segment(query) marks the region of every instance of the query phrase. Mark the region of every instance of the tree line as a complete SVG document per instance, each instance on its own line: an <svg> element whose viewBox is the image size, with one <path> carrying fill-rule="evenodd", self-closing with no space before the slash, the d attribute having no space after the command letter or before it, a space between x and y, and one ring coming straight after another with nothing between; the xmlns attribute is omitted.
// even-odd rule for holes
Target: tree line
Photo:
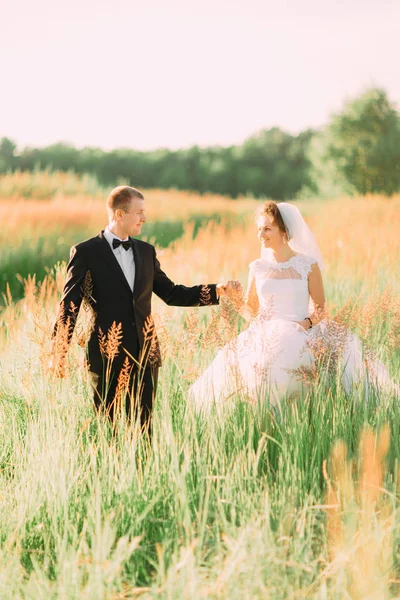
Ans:
<svg viewBox="0 0 400 600"><path fill-rule="evenodd" d="M110 151L89 147L78 149L66 143L59 143L42 148L17 148L16 143L8 138L0 139L0 173L21 170L49 169L94 174L101 184L109 186L122 182L141 188L179 189L225 194L234 198L243 195L285 200L303 196L328 196L343 193L381 193L390 195L400 190L400 114L383 89L371 88L355 99L346 103L340 112L332 116L326 127L318 131L309 129L293 136L277 127L261 131L245 140L243 145L201 148L197 146L175 151L164 149L146 152L129 149L118 149Z"/></svg>

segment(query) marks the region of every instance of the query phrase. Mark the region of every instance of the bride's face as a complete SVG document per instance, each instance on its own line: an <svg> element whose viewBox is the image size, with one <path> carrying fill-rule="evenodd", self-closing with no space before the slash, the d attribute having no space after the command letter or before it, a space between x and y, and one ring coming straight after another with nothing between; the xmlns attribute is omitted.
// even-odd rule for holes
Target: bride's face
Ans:
<svg viewBox="0 0 400 600"><path fill-rule="evenodd" d="M258 238L261 242L262 246L266 248L276 248L284 243L283 235L279 228L273 220L269 216L265 215L259 217L257 222L258 228Z"/></svg>

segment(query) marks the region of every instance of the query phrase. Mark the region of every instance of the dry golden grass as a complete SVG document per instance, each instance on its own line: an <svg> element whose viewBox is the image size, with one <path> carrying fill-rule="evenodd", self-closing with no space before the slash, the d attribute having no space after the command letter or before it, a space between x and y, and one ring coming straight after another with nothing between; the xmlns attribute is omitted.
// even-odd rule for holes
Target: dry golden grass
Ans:
<svg viewBox="0 0 400 600"><path fill-rule="evenodd" d="M331 452L330 465L333 481L331 481L324 464L324 473L327 484L327 490L325 499L327 515L327 542L330 562L322 576L335 585L343 586L343 578L351 598L357 600L385 598L393 580L392 565L393 531L394 521L393 500L384 488L385 460L389 450L390 436L389 426L385 425L378 434L366 428L361 432L358 459L348 459L346 444L342 441L337 441Z"/></svg>
<svg viewBox="0 0 400 600"><path fill-rule="evenodd" d="M380 196L345 198L323 204L321 209L310 215L309 222L319 242L330 276L336 277L340 276L342 279L376 277L382 269L392 275L392 279L398 278L398 267L400 255L400 237L398 233L400 218L400 195L389 198Z"/></svg>
<svg viewBox="0 0 400 600"><path fill-rule="evenodd" d="M398 225L400 214L400 195L389 198L376 196L344 198L332 201L302 201L299 205L316 234L331 275L339 274L342 278L366 275L366 266L369 272L376 272L382 267L393 267L400 255L400 239L398 233ZM42 233L57 228L60 232L71 228L98 231L105 223L104 203L108 190L100 187L91 176L78 176L73 173L51 172L42 171L33 173L26 172L0 175L0 214L2 229L0 240L7 235L15 236L27 229L33 234L38 231ZM172 190L156 190L145 190L148 220L177 220L184 221L194 214L206 215L232 213L243 215L247 214L251 224L257 208L262 202L243 198L233 201L228 198L212 194L200 195L195 193ZM248 239L244 239L231 259L241 255ZM247 234L252 235L251 226Z"/></svg>
<svg viewBox="0 0 400 600"><path fill-rule="evenodd" d="M325 203L299 203L299 207L317 237L326 266L325 278L340 279L346 284L350 278L367 283L372 291L377 280L386 278L386 284L391 282L395 285L399 283L400 245L400 237L398 233L398 224L400 220L400 195L389 199L380 197L343 199ZM163 264L172 276L181 279L201 276L204 281L241 276L242 282L246 280L248 264L260 256L260 245L258 241L254 222L256 211L248 217L247 225L233 228L227 233L213 222L199 232L195 243L192 242L191 230L187 231L185 236L162 252ZM256 203L255 208L262 204Z"/></svg>
<svg viewBox="0 0 400 600"><path fill-rule="evenodd" d="M73 172L29 171L17 171L13 173L0 174L0 198L48 200L47 199L56 197L81 196L101 197L105 192L98 183L96 177L88 174L78 175Z"/></svg>
<svg viewBox="0 0 400 600"><path fill-rule="evenodd" d="M106 225L105 201L106 195L93 198L88 196L63 196L57 195L46 200L28 199L19 196L9 197L0 197L0 218L3 225L0 235L0 242L12 239L15 244L18 240L28 237L34 239L55 229L60 233L73 230L86 231L91 231L95 234ZM254 201L243 199L233 201L225 197L214 195L201 195L171 190L149 190L144 192L146 200L146 213L149 221L186 221L192 216L197 215L206 216L211 215L238 214L248 214L255 210L256 205Z"/></svg>
<svg viewBox="0 0 400 600"><path fill-rule="evenodd" d="M346 326L356 325L364 340L368 339L371 323L374 328L377 320L382 323L389 320L392 325L387 335L387 345L394 350L400 342L400 315L398 266L400 262L400 243L397 229L400 213L400 196L389 199L375 197L367 198L342 199L326 203L302 202L300 208L317 236L326 265L324 277L328 289L335 287L330 299L331 313L339 311L338 320ZM246 224L234 227L227 231L223 223L219 225L211 221L197 233L197 237L193 241L193 226L187 226L183 237L158 253L163 268L173 280L189 285L237 278L246 286L249 263L259 256L260 248L256 233L255 218L257 203L247 204L220 198L202 198L190 195L154 191L147 194L149 221L160 216L183 214L177 210L186 204L186 211L203 210L231 207L238 212L251 207ZM41 227L52 227L56 222L65 227L93 226L93 234L104 224L104 205L98 200L85 203L73 200L66 205L58 201L41 203L18 201L11 212L12 201L0 202L0 215L6 225L2 234L18 231L18 222L36 231ZM42 304L51 303L50 313L55 311L63 283L63 273L58 273L56 286L50 278L40 285L40 300ZM183 313L182 309L167 307L155 297L155 311L168 321ZM30 303L36 283L28 280L24 304ZM211 345L210 333L204 335L204 346ZM368 300L353 295L356 288L358 293L368 294Z"/></svg>
<svg viewBox="0 0 400 600"><path fill-rule="evenodd" d="M395 279L400 257L400 237L397 232L400 219L400 196L389 197L372 196L364 198L343 198L329 202L303 201L298 204L319 241L329 277L354 280L379 279L379 272L391 273ZM189 228L184 238L164 253L163 261L171 272L181 274L183 267L191 273L203 275L206 281L215 278L245 275L248 263L260 254L255 232L254 221L257 209L263 202L246 199L232 200L224 197L171 190L145 190L148 221L187 221L192 215L235 214L247 217L248 227L238 227L226 235L223 229L216 227L211 223L200 232L198 244L192 246L192 236ZM88 196L88 182L70 173L20 173L0 176L0 217L1 221L0 244L12 239L14 244L20 239L35 239L55 230L60 234L74 230L97 233L106 224L105 205L106 190L100 189ZM24 199L23 190L30 187L50 191L45 200ZM199 252L200 247L208 250Z"/></svg>

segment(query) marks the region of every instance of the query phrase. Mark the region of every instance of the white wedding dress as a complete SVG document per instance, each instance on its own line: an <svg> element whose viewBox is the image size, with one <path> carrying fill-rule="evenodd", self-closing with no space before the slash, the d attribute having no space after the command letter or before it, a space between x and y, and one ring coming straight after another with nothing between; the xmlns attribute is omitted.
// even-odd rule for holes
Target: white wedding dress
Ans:
<svg viewBox="0 0 400 600"><path fill-rule="evenodd" d="M304 391L311 385L303 375L315 364L316 354L321 353L321 342L329 341L328 351L340 358L341 379L346 392L350 391L353 385L366 385L374 379L374 383L386 386L390 385L390 378L386 369L380 361L367 362L364 357L361 341L352 332L332 329L329 321L323 321L307 331L295 322L304 320L309 314L309 303L308 276L316 260L303 254L298 254L282 264L271 258L260 258L250 264L250 270L255 279L259 308L258 314L250 323L249 327L220 350L211 364L189 389L189 398L198 411L206 410L215 404L220 407L235 395L252 403L267 402L274 404L279 400ZM332 348L332 338L336 339L337 348Z"/></svg>

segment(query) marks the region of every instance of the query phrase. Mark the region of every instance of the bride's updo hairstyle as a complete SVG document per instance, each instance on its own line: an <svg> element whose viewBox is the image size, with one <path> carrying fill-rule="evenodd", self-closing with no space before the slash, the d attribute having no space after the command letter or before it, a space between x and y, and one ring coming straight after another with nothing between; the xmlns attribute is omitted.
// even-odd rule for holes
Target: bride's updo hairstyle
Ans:
<svg viewBox="0 0 400 600"><path fill-rule="evenodd" d="M259 215L260 217L267 216L277 225L280 232L285 235L288 240L290 239L289 235L286 228L277 203L271 200L265 203L260 210Z"/></svg>

